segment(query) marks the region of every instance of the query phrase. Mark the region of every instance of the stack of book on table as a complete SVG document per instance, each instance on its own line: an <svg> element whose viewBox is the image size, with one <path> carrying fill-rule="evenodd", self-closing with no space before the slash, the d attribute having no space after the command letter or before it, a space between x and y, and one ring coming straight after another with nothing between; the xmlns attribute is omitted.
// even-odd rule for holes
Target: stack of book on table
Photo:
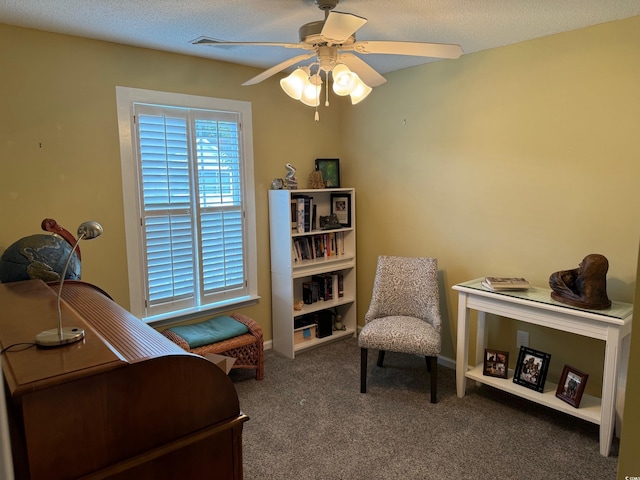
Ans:
<svg viewBox="0 0 640 480"><path fill-rule="evenodd" d="M493 291L503 291L526 290L531 286L525 278L509 277L485 277L482 282L482 286Z"/></svg>

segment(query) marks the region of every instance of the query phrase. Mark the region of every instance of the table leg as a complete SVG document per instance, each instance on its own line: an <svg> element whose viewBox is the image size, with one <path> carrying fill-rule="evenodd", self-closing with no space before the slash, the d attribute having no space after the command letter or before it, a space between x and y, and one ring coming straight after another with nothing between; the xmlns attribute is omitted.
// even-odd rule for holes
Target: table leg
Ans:
<svg viewBox="0 0 640 480"><path fill-rule="evenodd" d="M464 397L466 390L466 378L465 374L467 370L468 362L468 336L469 310L466 305L467 301L467 294L463 292L459 292L458 299L458 313L457 336L456 372L457 397L461 398Z"/></svg>
<svg viewBox="0 0 640 480"><path fill-rule="evenodd" d="M609 456L612 441L615 418L616 384L617 376L616 371L619 354L619 330L610 327L607 337L605 351L603 378L600 433L600 453L604 456Z"/></svg>
<svg viewBox="0 0 640 480"><path fill-rule="evenodd" d="M616 383L617 381L616 404L615 409L616 413L614 435L620 439L621 434L622 424L626 394L626 386L628 366L630 342L630 335L627 333L622 333L624 336L621 341L621 346L618 358L617 375Z"/></svg>
<svg viewBox="0 0 640 480"><path fill-rule="evenodd" d="M477 329L475 349L475 361L473 365L474 367L484 362L484 351L486 347L487 343L487 335L488 333L485 327L485 322L486 314L482 311L477 311ZM476 382L477 385L480 386L482 382Z"/></svg>

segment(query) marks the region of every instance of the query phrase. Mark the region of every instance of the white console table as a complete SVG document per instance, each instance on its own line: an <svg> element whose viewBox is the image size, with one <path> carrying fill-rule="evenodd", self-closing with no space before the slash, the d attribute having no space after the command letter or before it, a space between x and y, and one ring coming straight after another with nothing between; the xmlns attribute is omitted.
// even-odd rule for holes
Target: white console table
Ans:
<svg viewBox="0 0 640 480"><path fill-rule="evenodd" d="M600 452L604 457L609 455L613 436L616 410L616 396L626 383L626 366L631 328L633 304L614 302L608 310L589 310L572 307L551 299L551 289L532 287L525 291L494 292L481 287L482 278L452 286L458 293L458 315L456 371L457 395L461 398L465 396L467 378L480 382L599 425L600 429ZM542 393L513 383L513 371L509 372L508 379L499 378L483 375L483 357L486 346L485 313L492 314L601 340L605 342L605 354L601 398L584 394L578 409L555 397L557 385L547 381ZM478 311L475 367L469 368L469 318L471 309ZM618 409L621 416L624 397L620 394Z"/></svg>

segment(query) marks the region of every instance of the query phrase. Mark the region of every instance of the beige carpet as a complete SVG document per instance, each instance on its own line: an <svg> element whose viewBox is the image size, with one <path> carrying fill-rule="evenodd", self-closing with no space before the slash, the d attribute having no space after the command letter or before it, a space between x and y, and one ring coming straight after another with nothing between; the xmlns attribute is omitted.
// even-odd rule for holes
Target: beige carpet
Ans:
<svg viewBox="0 0 640 480"><path fill-rule="evenodd" d="M368 394L359 394L359 350L355 339L346 339L298 355L295 360L288 360L269 349L265 354L265 380L256 382L248 372L231 371L239 395L241 408L250 418L244 427L243 458L245 480L274 479L320 479L324 480L355 479L441 480L445 479L504 480L595 480L616 479L618 441L614 440L612 455L606 459L599 454L598 426L490 388L471 386L463 399L456 398L455 389L455 371L439 365L438 404L429 403L428 378L424 358L387 353L383 370L375 366L376 352L369 352Z"/></svg>

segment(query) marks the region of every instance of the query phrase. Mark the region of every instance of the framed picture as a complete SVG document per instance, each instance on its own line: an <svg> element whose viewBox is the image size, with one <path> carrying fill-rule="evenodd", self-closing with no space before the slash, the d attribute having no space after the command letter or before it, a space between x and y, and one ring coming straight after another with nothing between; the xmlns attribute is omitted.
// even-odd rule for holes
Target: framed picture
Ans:
<svg viewBox="0 0 640 480"><path fill-rule="evenodd" d="M515 372L513 382L525 387L535 390L539 392L543 392L546 377L550 361L551 355L546 353L534 350L528 347L521 346Z"/></svg>
<svg viewBox="0 0 640 480"><path fill-rule="evenodd" d="M578 409L585 387L589 375L568 365L565 365L558 386L556 393L556 397L568 403Z"/></svg>
<svg viewBox="0 0 640 480"><path fill-rule="evenodd" d="M351 195L347 193L339 193L331 194L331 214L335 214L337 216L338 220L342 227L351 227Z"/></svg>
<svg viewBox="0 0 640 480"><path fill-rule="evenodd" d="M339 159L315 159L315 170L320 171L322 175L326 188L340 188L340 176Z"/></svg>
<svg viewBox="0 0 640 480"><path fill-rule="evenodd" d="M504 378L508 378L508 364L509 354L508 352L489 349L485 349L484 363L483 370L483 375Z"/></svg>

